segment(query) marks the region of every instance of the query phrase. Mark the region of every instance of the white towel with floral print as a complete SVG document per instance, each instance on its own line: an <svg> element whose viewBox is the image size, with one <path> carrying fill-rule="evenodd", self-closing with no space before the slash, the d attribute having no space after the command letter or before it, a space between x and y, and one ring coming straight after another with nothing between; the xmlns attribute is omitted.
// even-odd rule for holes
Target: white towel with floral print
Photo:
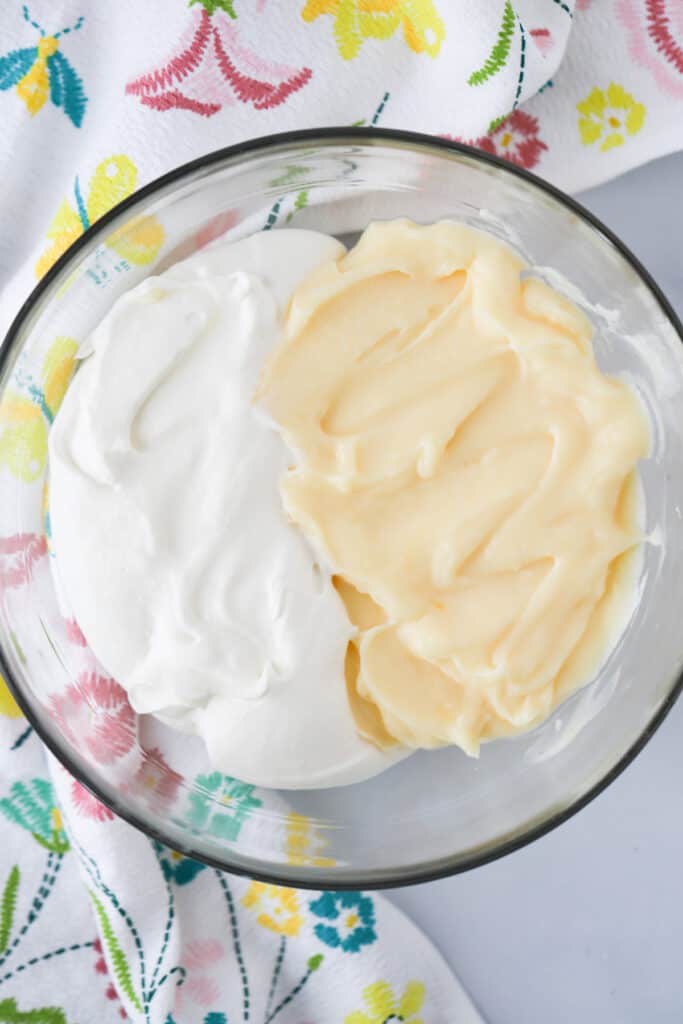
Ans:
<svg viewBox="0 0 683 1024"><path fill-rule="evenodd" d="M393 1019L412 1024L481 1024L481 1019L435 947L387 900L376 894L300 892L227 876L156 845L109 812L52 760L47 764L45 751L2 685L0 692L0 748L3 764L0 803L2 850L0 861L0 1023L11 1024L111 1024L124 1018L147 1024L380 1024ZM234 797L223 823L236 828L250 814L252 790L216 775L206 786L225 787Z"/></svg>
<svg viewBox="0 0 683 1024"><path fill-rule="evenodd" d="M677 0L418 0L130 0L98 5L78 0L4 0L0 17L0 170L3 186L0 214L0 331L8 323L36 282L75 238L116 202L172 167L221 146L287 129L351 124L411 128L472 142L575 192L683 145L683 2ZM95 1020L107 1024L124 1016L156 1024L220 1024L241 1022L380 1024L391 1019L434 1024L469 1024L479 1019L451 972L427 940L381 896L277 890L224 876L155 846L113 816L53 763L47 766L42 749L4 689L0 689L3 839L0 866L0 1023L61 1024ZM152 229L116 257L142 269L153 262L162 243ZM229 792L242 817L249 815L249 791ZM205 780L210 790L234 785L219 775ZM4 459L0 433L0 473L13 471Z"/></svg>
<svg viewBox="0 0 683 1024"><path fill-rule="evenodd" d="M537 173L574 192L683 145L683 4L678 0L575 0L547 0L292 0L278 4L271 0L122 0L114 4L84 4L83 0L5 0L0 17L0 170L4 187L0 238L0 329L4 328L39 277L83 230L120 198L164 172L217 147L293 128L352 124L410 128L467 141Z"/></svg>

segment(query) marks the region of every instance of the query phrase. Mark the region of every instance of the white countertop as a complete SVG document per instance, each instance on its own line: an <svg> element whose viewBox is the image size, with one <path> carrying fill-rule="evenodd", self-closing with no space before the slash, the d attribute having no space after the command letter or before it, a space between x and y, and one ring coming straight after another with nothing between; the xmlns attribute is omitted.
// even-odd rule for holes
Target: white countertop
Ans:
<svg viewBox="0 0 683 1024"><path fill-rule="evenodd" d="M489 1024L683 1024L683 702L682 698L641 754L606 791L572 819L532 845L480 869L442 881L393 891L388 894L431 938L458 975ZM646 166L578 198L612 228L645 264L678 311L683 316L683 153Z"/></svg>

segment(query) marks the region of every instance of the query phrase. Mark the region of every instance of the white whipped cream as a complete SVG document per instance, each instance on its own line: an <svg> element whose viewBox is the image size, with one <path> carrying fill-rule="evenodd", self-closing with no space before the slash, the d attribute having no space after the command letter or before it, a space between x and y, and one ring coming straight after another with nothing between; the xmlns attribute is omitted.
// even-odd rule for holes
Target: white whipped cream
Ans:
<svg viewBox="0 0 683 1024"><path fill-rule="evenodd" d="M286 788L322 787L359 781L387 768L400 754L383 754L357 734L347 699L344 676L345 649L352 629L326 566L320 566L300 531L286 521L279 490L280 479L295 456L251 400L264 359L279 339L282 315L292 291L311 269L345 251L336 240L310 231L281 230L210 248L138 286L117 301L88 343L89 355L75 377L50 434L50 513L59 585L97 658L126 689L136 712L157 714L181 730L201 735L214 767L254 784Z"/></svg>

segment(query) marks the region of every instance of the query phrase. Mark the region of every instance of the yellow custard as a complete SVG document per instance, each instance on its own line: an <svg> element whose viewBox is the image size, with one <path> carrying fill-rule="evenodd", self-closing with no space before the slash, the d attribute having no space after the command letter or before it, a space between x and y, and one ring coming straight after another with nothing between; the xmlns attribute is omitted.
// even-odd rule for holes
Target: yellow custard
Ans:
<svg viewBox="0 0 683 1024"><path fill-rule="evenodd" d="M499 240L465 226L446 222L428 226L398 221L370 225L353 251L314 270L294 293L287 315L284 340L265 365L257 398L282 429L299 460L280 485L285 509L337 573L337 588L358 631L347 657L347 684L358 729L382 748L396 742L417 748L454 743L475 754L481 741L530 729L594 672L612 642L634 590L624 561L641 540L633 499L636 464L649 450L649 427L636 397L625 384L600 372L592 351L590 322L569 300L525 271L524 262Z"/></svg>

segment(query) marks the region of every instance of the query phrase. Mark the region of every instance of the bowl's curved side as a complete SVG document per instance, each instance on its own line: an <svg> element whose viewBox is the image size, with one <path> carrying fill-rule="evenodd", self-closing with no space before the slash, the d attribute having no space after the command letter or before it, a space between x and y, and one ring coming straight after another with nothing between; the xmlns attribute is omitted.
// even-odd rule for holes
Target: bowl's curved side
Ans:
<svg viewBox="0 0 683 1024"><path fill-rule="evenodd" d="M636 739L591 787L574 799L562 801L547 812L524 821L488 842L475 844L453 856L439 857L406 867L393 868L345 869L331 866L309 867L286 864L270 864L227 852L224 858L212 856L170 824L166 828L153 823L119 797L115 790L93 778L51 723L46 723L20 683L13 652L0 642L0 668L19 706L44 743L68 771L120 817L153 838L214 867L277 884L287 884L304 888L371 889L425 882L477 867L514 851L557 827L595 798L630 764L661 724L683 689L683 671L674 677L667 692ZM5 384L31 326L85 254L96 248L101 239L123 221L143 211L147 203L221 168L264 153L279 154L300 146L394 147L396 151L457 155L518 179L558 204L598 234L637 275L677 337L683 343L683 325L650 274L628 248L612 232L580 204L540 178L497 157L454 142L410 132L388 130L334 128L285 133L232 146L195 160L155 180L118 205L82 235L46 274L22 306L9 329L0 354L0 380Z"/></svg>

